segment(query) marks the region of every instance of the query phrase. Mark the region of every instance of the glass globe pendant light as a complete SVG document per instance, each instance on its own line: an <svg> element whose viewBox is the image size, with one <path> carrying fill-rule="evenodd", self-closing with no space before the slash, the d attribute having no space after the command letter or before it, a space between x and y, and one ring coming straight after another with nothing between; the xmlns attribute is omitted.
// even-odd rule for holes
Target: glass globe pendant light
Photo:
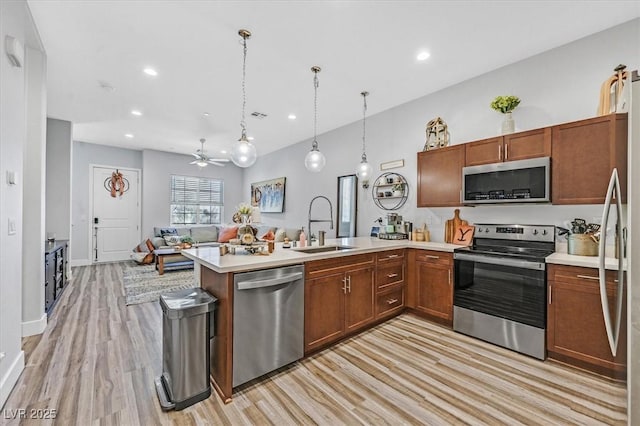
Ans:
<svg viewBox="0 0 640 426"><path fill-rule="evenodd" d="M373 172L372 166L367 162L366 149L366 115L367 107L366 98L370 93L364 90L361 94L363 98L363 118L362 123L363 127L362 146L362 152L361 161L357 168L356 174L358 178L362 181L362 187L366 189L369 187L369 180Z"/></svg>
<svg viewBox="0 0 640 426"><path fill-rule="evenodd" d="M246 104L246 86L245 88L246 71L247 39L251 37L251 32L245 29L242 29L237 32L243 38L243 56L242 79L242 93L243 97L241 123L240 121L241 131L241 136L239 140L233 144L231 151L231 160L236 165L244 168L249 167L255 163L257 156L256 147L247 139L246 132L245 112Z"/></svg>
<svg viewBox="0 0 640 426"><path fill-rule="evenodd" d="M318 172L322 170L326 163L325 156L318 150L318 143L316 138L317 134L317 91L319 84L317 75L321 70L321 68L317 66L313 66L311 70L314 74L314 134L311 151L305 156L305 167L312 172Z"/></svg>

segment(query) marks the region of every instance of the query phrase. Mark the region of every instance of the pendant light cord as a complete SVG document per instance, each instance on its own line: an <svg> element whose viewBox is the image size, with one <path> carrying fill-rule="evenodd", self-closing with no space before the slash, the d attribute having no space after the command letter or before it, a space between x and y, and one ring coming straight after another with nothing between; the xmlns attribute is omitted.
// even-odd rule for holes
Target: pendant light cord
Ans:
<svg viewBox="0 0 640 426"><path fill-rule="evenodd" d="M243 39L243 55L242 78L242 94L243 98L242 107L242 115L240 124L242 129L241 136L241 140L246 140L246 124L245 120L246 98L246 66L247 48L246 35L242 35Z"/></svg>
<svg viewBox="0 0 640 426"><path fill-rule="evenodd" d="M314 78L313 82L314 86L314 137L312 145L312 150L317 150L318 146L317 137L317 90L319 86L319 82L318 77L317 75L318 71L314 70Z"/></svg>
<svg viewBox="0 0 640 426"><path fill-rule="evenodd" d="M362 92L361 94L363 97L363 126L362 147L362 161L366 162L367 161L366 152L366 118L367 106L366 97L368 94L368 92Z"/></svg>

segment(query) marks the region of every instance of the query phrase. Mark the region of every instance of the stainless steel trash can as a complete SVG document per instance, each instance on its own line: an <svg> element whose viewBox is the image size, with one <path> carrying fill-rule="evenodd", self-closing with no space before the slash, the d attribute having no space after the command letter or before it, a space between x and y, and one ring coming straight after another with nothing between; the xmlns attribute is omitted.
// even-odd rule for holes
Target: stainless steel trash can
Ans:
<svg viewBox="0 0 640 426"><path fill-rule="evenodd" d="M163 371L161 376L155 380L156 389L162 410L181 410L209 397L211 393L210 382L210 339L214 337L214 312L217 299L200 288L192 288L173 292L159 296L163 314Z"/></svg>

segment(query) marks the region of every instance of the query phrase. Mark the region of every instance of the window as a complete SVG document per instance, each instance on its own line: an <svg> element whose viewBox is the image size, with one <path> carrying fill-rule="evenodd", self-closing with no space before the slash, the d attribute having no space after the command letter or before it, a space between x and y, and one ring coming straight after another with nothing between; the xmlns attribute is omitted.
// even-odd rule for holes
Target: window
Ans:
<svg viewBox="0 0 640 426"><path fill-rule="evenodd" d="M203 178L171 175L171 214L170 221L172 225L211 224L217 224L221 223L223 211L223 181L218 179Z"/></svg>

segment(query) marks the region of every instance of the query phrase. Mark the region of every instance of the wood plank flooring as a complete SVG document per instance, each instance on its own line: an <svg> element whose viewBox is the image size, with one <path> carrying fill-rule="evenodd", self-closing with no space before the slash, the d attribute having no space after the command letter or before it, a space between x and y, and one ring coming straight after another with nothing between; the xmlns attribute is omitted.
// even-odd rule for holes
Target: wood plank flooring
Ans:
<svg viewBox="0 0 640 426"><path fill-rule="evenodd" d="M161 312L156 302L125 307L122 285L122 264L108 264L74 268L72 282L60 301L43 335L25 339L26 368L0 415L0 424L119 425L221 425L374 424L569 425L626 424L626 391L624 386L549 361L543 362L464 336L410 315L403 315L320 353L241 388L229 405L223 405L215 393L207 400L179 412L161 412L152 380L161 373ZM57 409L56 420L28 420L7 419L9 411L19 409Z"/></svg>

